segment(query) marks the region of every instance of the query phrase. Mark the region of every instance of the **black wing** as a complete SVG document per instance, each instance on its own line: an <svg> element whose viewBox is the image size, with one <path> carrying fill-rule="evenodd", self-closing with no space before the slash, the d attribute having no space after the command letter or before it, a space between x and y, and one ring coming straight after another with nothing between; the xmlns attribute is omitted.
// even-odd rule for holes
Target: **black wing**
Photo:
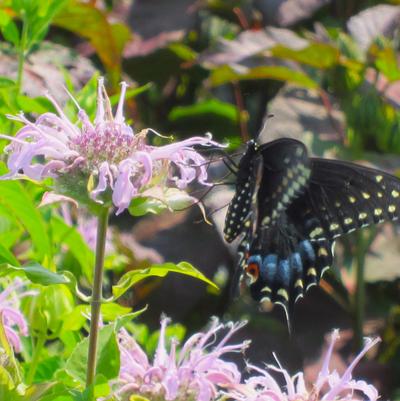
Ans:
<svg viewBox="0 0 400 401"><path fill-rule="evenodd" d="M265 228L272 227L289 205L306 190L311 172L310 163L304 144L295 140L286 138L270 142L260 147L260 153L262 154L264 166L262 179L258 193L258 225Z"/></svg>
<svg viewBox="0 0 400 401"><path fill-rule="evenodd" d="M250 246L250 255L246 262L245 270L251 281L250 290L256 300L269 299L273 302L282 304L285 308L302 296L304 291L319 281L324 271L331 266L333 240L337 237L368 225L398 218L400 209L400 180L394 176L377 170L342 161L319 159L310 159L311 174L305 184L300 183L301 191L291 198L291 202L281 211L277 219L269 224L265 224L265 216L270 216L274 209L269 206L274 204L274 197L269 192L271 187L275 188L277 177L268 177L268 169L262 180L262 184L259 190L259 224Z"/></svg>
<svg viewBox="0 0 400 401"><path fill-rule="evenodd" d="M311 159L312 171L309 185L304 195L295 200L287 210L288 214L300 224L304 225L306 235L313 241L335 238L359 228L389 220L395 220L399 217L400 199L400 180L396 177L378 170L342 161L322 159Z"/></svg>

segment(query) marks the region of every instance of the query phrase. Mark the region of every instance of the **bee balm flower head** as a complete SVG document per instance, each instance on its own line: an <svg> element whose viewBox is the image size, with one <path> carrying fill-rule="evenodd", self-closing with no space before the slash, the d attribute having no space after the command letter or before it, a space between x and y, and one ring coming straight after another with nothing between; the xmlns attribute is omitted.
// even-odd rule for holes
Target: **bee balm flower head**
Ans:
<svg viewBox="0 0 400 401"><path fill-rule="evenodd" d="M145 353L132 337L124 330L119 333L119 346L121 354L121 365L119 377L117 384L117 394L129 397L132 394L138 394L147 397L153 401L160 400L167 401L171 400L180 401L210 401L215 400L220 387L231 386L240 383L241 375L236 365L223 359L227 353L236 352L241 352L248 347L249 342L245 341L238 344L229 345L227 343L236 331L240 329L245 323L230 323L226 325L220 324L218 320L214 319L208 331L193 334L184 344L178 354L177 349L177 341L171 340L169 353L166 348L166 329L169 319L163 318L161 322L160 336L153 362L149 361ZM216 337L224 328L228 329L227 333L217 342Z"/></svg>
<svg viewBox="0 0 400 401"><path fill-rule="evenodd" d="M77 200L102 204L113 204L119 214L128 207L132 199L138 196L151 186L153 182L160 182L160 177L164 177L163 184L183 189L194 180L206 185L207 175L205 159L192 148L196 145L221 146L207 137L193 137L180 142L158 147L148 145L146 139L150 130L144 130L136 134L125 121L123 114L123 106L127 85L123 82L120 98L115 115L113 115L109 99L105 90L103 78L99 78L98 84L96 117L92 123L87 114L73 98L78 110L76 124L70 121L55 100L50 95L46 95L57 110L57 114L48 112L41 115L32 123L22 114L8 117L24 124L15 137L0 135L13 142L5 148L9 154L8 163L9 173L1 177L4 179L26 177L39 181L51 176L55 181L55 190L58 194L67 195Z"/></svg>

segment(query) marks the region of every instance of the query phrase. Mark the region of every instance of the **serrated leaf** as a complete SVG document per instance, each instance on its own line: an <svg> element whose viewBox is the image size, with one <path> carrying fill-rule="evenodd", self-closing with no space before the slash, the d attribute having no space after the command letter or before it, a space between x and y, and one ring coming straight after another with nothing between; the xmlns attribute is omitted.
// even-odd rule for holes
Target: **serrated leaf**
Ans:
<svg viewBox="0 0 400 401"><path fill-rule="evenodd" d="M188 262L181 262L177 264L171 263L158 264L145 269L132 270L123 275L115 286L112 287L112 291L114 300L121 296L130 288L137 283L149 277L164 277L169 273L173 272L182 274L196 278L218 289L216 285Z"/></svg>
<svg viewBox="0 0 400 401"><path fill-rule="evenodd" d="M109 325L100 329L99 333L96 370L96 375L102 375L109 380L114 379L119 373L120 364L119 351L113 325ZM87 359L89 340L90 339L86 338L80 342L66 363L65 368L66 372L74 379L78 381L81 385L85 384L87 368Z"/></svg>

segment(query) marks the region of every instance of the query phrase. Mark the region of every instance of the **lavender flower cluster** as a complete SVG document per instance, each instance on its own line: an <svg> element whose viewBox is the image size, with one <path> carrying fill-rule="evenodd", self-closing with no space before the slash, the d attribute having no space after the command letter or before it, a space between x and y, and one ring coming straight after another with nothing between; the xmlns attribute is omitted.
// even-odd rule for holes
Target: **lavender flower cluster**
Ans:
<svg viewBox="0 0 400 401"><path fill-rule="evenodd" d="M97 107L95 120L91 122L87 114L71 96L77 107L78 125L69 120L53 97L47 93L48 98L53 104L59 115L48 112L39 116L34 123L28 120L22 113L17 116L8 116L8 118L25 124L14 137L5 135L0 136L12 142L4 149L9 153L8 162L9 172L1 179L20 178L28 178L39 181L49 177L56 178L59 184L56 193L68 196L69 187L74 187L75 192L86 192L90 178L94 180L93 188L89 188L89 198L98 203L111 202L117 209L116 214L120 214L129 206L132 199L136 197L154 182L163 181L164 187L171 183L181 190L197 179L202 185L207 185L207 164L205 158L192 148L196 145L209 146L222 146L212 140L210 135L203 137L196 137L159 147L147 145L146 138L150 130L144 130L135 134L130 126L124 122L123 107L127 85L123 82L120 99L114 116L112 112L110 101L105 90L103 77L98 80ZM84 186L77 191L76 186L83 175Z"/></svg>
<svg viewBox="0 0 400 401"><path fill-rule="evenodd" d="M243 382L239 368L233 363L225 361L222 357L231 352L243 352L249 345L249 341L228 346L227 341L246 323L230 323L223 325L215 318L207 331L194 334L184 343L178 355L176 340L171 340L169 353L167 349L165 335L168 319L164 317L161 321L161 329L157 349L152 363L148 360L147 356L138 343L123 329L119 335L119 343L121 354L121 367L115 395L128 398L133 394L139 394L151 400L180 401L205 401L220 400L249 401L349 401L358 399L357 392L363 394L368 401L377 401L378 393L374 386L363 381L357 381L352 378L352 372L359 361L380 339L367 339L364 347L341 376L336 370L331 371L329 367L334 347L339 338L338 330L332 332L330 344L316 382L310 386L306 385L303 373L299 372L292 377L282 366L268 366L264 369L248 364L248 369L255 374ZM270 372L275 372L283 376L285 384L284 389ZM215 337L226 327L228 331L218 342Z"/></svg>

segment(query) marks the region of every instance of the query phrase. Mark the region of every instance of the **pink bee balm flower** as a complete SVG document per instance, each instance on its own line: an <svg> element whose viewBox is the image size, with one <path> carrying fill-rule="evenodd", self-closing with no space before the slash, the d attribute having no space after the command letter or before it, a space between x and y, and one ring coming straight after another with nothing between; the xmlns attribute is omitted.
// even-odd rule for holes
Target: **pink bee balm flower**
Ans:
<svg viewBox="0 0 400 401"><path fill-rule="evenodd" d="M39 181L49 177L56 178L56 192L84 201L88 190L89 199L100 204L111 203L117 208L117 215L128 208L132 199L151 186L153 179L164 175L169 183L182 190L195 180L207 186L207 172L205 159L192 148L197 145L208 146L221 146L211 140L211 136L201 137L193 137L183 141L159 147L150 146L146 142L147 134L152 130L144 130L136 134L125 122L123 114L123 107L127 84L123 82L120 98L115 115L112 114L110 102L105 90L103 77L98 80L97 107L96 116L93 122L73 98L78 110L77 125L68 119L58 104L51 96L47 95L57 111L58 115L49 112L39 116L33 124L22 114L7 117L25 124L14 137L4 135L0 136L13 142L5 148L9 154L8 163L9 173L1 177L4 179L26 177Z"/></svg>
<svg viewBox="0 0 400 401"><path fill-rule="evenodd" d="M332 332L331 343L325 356L322 368L315 383L309 389L306 385L302 371L291 377L287 371L280 366L268 366L268 369L282 374L286 385L284 390L267 370L251 365L247 366L258 374L250 378L243 384L236 384L232 386L230 391L225 394L229 399L236 401L346 401L355 401L361 399L354 394L355 391L363 393L365 398L370 401L376 401L379 396L376 388L372 385L360 380L359 381L352 379L352 372L360 360L380 339L367 339L363 349L348 367L341 376L337 371L330 371L329 366L334 346L339 337L338 330Z"/></svg>
<svg viewBox="0 0 400 401"><path fill-rule="evenodd" d="M20 336L27 336L28 334L27 322L19 309L19 300L23 297L37 294L33 291L21 291L25 284L21 279L15 279L11 284L7 284L5 288L0 294L0 311L1 319L6 336L8 340L17 353L21 351L21 343Z"/></svg>
<svg viewBox="0 0 400 401"><path fill-rule="evenodd" d="M186 341L177 356L177 341L171 340L170 351L167 352L165 335L168 319L164 317L161 321L161 327L159 341L152 364L148 359L145 353L132 337L124 330L119 333L119 343L121 355L121 365L117 393L128 397L132 394L139 394L152 400L210 401L216 397L219 386L230 386L240 383L241 375L236 365L220 358L226 353L244 351L250 342L246 341L235 345L227 345L227 342L235 332L241 328L245 323L229 323L225 325L219 323L217 319L213 320L211 326L207 332L194 334ZM229 330L220 341L216 341L216 335L225 328Z"/></svg>

